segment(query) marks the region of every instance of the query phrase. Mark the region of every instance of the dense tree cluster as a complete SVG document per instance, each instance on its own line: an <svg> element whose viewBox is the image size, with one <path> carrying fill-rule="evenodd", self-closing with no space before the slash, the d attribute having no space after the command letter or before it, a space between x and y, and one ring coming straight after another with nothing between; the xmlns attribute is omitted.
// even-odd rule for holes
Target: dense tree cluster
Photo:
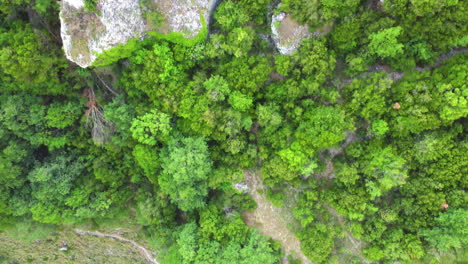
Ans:
<svg viewBox="0 0 468 264"><path fill-rule="evenodd" d="M467 187L468 163L467 119L468 115L468 38L468 1L387 0L383 1L331 0L283 0L281 6L275 8L270 0L224 0L217 7L207 40L191 44L154 37L137 44L133 40L111 65L81 69L64 59L59 38L58 6L55 1L0 1L0 229L15 233L26 228L31 235L65 225L93 224L96 228L117 221L141 225L150 244L159 251L160 263L279 263L283 253L280 245L244 223L242 212L256 207L248 194L234 188L234 184L244 182L244 170L257 170L267 187L266 194L276 206L286 205L294 219L291 229L300 241L304 255L316 263L359 263L364 260L388 263L437 261L445 254L454 262L462 259L468 239ZM312 32L327 26L332 30L327 34L312 34L292 56L280 55L268 40L270 15L280 11L289 12L298 22L309 25ZM358 250L348 250L345 241L360 241ZM86 9L92 13L97 1L86 0Z"/></svg>

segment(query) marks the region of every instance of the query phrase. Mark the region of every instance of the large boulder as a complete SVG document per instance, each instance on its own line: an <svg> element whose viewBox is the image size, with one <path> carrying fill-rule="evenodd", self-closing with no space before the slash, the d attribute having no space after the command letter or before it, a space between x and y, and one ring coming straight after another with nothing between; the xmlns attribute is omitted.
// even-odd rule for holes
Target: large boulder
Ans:
<svg viewBox="0 0 468 264"><path fill-rule="evenodd" d="M282 12L272 16L272 21L271 28L274 42L277 48L280 53L286 55L290 55L300 47L302 40L310 35L309 29L307 25L301 25L293 20L290 14Z"/></svg>
<svg viewBox="0 0 468 264"><path fill-rule="evenodd" d="M147 31L155 31L165 34L178 31L183 37L192 38L202 31L203 26L202 19L207 21L217 1L213 0L98 0L95 12L86 11L84 0L62 0L60 16L61 24L61 34L66 57L80 66L85 67L91 66L100 53L127 42L133 38L144 38ZM154 24L154 16L161 18L162 24Z"/></svg>

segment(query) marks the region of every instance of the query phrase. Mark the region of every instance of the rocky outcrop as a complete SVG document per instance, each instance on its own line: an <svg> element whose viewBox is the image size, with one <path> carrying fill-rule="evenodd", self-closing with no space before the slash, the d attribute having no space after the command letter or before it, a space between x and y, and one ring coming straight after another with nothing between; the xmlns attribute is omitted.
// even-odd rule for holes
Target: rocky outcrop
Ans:
<svg viewBox="0 0 468 264"><path fill-rule="evenodd" d="M203 14L203 17L207 23L209 20L210 13L214 7L217 1L199 0L154 0L160 13L164 18L164 24L156 29L157 31L166 34L173 32L177 32L182 33L185 38L193 38L201 31L203 27L200 14Z"/></svg>
<svg viewBox="0 0 468 264"><path fill-rule="evenodd" d="M125 43L133 38L144 38L147 31L155 31L165 34L177 31L187 38L192 38L200 33L203 27L202 19L207 21L217 1L213 0L99 0L96 7L96 12L87 12L84 7L84 0L62 0L60 16L61 24L61 34L65 53L67 58L82 67L88 67L94 62L98 55L104 51ZM162 21L161 25L154 25L154 16L160 17Z"/></svg>
<svg viewBox="0 0 468 264"><path fill-rule="evenodd" d="M303 39L310 35L308 26L299 24L292 19L291 15L283 12L278 13L280 14L274 15L273 14L271 28L273 36L273 39L278 50L282 54L286 55L290 55L298 49Z"/></svg>

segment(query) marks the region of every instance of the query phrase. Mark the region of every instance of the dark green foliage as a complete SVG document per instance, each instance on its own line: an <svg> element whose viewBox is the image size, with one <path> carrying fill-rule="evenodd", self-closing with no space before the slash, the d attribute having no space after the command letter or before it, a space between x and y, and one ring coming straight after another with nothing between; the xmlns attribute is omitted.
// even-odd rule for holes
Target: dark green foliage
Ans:
<svg viewBox="0 0 468 264"><path fill-rule="evenodd" d="M437 224L435 228L431 229L425 229L420 232L432 245L438 249L446 251L452 248L456 248L458 249L464 247L468 242L468 214L467 210L463 209L459 209L457 210L451 210L447 213L442 213L436 220Z"/></svg>
<svg viewBox="0 0 468 264"><path fill-rule="evenodd" d="M281 8L287 12L291 13L296 20L302 23L307 24L313 28L316 28L332 21L337 18L342 18L354 13L360 2L359 0L347 0L343 1L333 0L287 0L282 2L282 6Z"/></svg>
<svg viewBox="0 0 468 264"><path fill-rule="evenodd" d="M171 130L170 122L170 118L167 114L161 113L156 110L151 111L151 112L144 115L133 120L130 130L134 139L141 143L153 146L158 142L164 142L168 141Z"/></svg>
<svg viewBox="0 0 468 264"><path fill-rule="evenodd" d="M58 56L60 49L52 45L48 36L44 32L38 31L35 32L30 25L19 22L14 22L8 31L0 29L0 71L3 91L25 91L37 94L63 94L66 90L65 79L61 78L60 72L67 68L66 60L62 57Z"/></svg>
<svg viewBox="0 0 468 264"><path fill-rule="evenodd" d="M333 249L333 232L330 227L322 224L318 224L312 227L311 227L300 233L298 236L301 241L301 249L307 257L315 262L320 263L324 262Z"/></svg>

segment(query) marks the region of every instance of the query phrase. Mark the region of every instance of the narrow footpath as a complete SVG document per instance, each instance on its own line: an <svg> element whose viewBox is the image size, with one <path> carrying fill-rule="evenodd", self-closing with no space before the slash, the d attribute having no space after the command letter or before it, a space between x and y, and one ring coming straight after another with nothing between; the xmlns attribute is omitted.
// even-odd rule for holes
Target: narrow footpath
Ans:
<svg viewBox="0 0 468 264"><path fill-rule="evenodd" d="M124 238L118 235L101 233L96 231L97 232L86 231L78 229L74 230L77 235L88 235L97 237L102 238L111 238L120 242L123 242L131 244L134 247L142 254L149 263L158 264L157 260L153 257L149 250L148 250L134 241Z"/></svg>

